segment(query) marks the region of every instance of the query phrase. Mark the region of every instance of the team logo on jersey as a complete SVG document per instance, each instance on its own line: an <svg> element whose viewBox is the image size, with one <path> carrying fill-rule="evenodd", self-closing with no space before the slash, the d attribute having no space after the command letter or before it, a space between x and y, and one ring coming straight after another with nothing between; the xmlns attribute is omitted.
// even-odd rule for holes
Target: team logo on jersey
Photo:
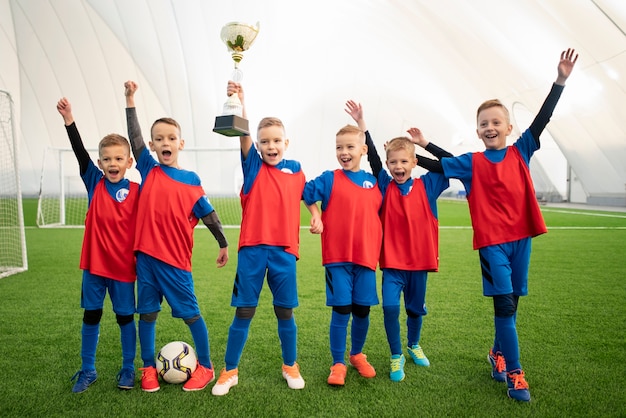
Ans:
<svg viewBox="0 0 626 418"><path fill-rule="evenodd" d="M289 174L293 174L293 171L290 169L286 167L285 167L281 169L281 173L282 172Z"/></svg>
<svg viewBox="0 0 626 418"><path fill-rule="evenodd" d="M366 179L363 183L362 187L368 189L373 188L374 186L374 185L371 181L367 180Z"/></svg>
<svg viewBox="0 0 626 418"><path fill-rule="evenodd" d="M120 188L116 193L116 200L119 202L123 202L127 197L129 193L129 189L124 188Z"/></svg>

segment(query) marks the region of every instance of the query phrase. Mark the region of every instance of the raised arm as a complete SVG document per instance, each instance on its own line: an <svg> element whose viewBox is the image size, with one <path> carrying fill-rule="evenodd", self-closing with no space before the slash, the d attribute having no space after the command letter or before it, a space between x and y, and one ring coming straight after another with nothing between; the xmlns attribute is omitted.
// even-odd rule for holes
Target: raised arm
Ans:
<svg viewBox="0 0 626 418"><path fill-rule="evenodd" d="M146 146L143 138L138 120L135 105L134 96L139 86L133 81L124 82L126 102L126 113L128 134L134 157L138 160Z"/></svg>
<svg viewBox="0 0 626 418"><path fill-rule="evenodd" d="M564 88L565 82L571 73L579 55L575 53L575 50L570 48L566 51L562 51L557 69L558 73L557 78L552 87L550 92L532 123L529 129L539 146L539 137L549 122L558 101Z"/></svg>
<svg viewBox="0 0 626 418"><path fill-rule="evenodd" d="M433 144L424 137L420 129L413 127L407 130L410 136L412 142L428 151L429 152L439 159L445 157L450 157L454 155ZM416 154L418 166L422 167L432 172L444 173L441 165L440 161L432 159Z"/></svg>
<svg viewBox="0 0 626 418"><path fill-rule="evenodd" d="M365 133L365 138L368 151L367 157L374 176L378 178L379 173L383 170L383 164L378 154L374 143L368 130L365 122L363 109L361 104L349 99L346 103L345 112L349 114L357 124L360 129Z"/></svg>
<svg viewBox="0 0 626 418"><path fill-rule="evenodd" d="M229 81L227 88L227 94L229 97L233 94L237 94L242 105L242 117L247 120L247 113L245 103L245 97L243 88L241 84L233 81ZM240 136L240 143L242 155L244 160L247 159L249 153L252 147L252 138L250 135Z"/></svg>
<svg viewBox="0 0 626 418"><path fill-rule="evenodd" d="M79 133L74 120L72 112L71 104L67 98L63 97L57 102L57 109L63 118L65 126L70 142L71 146L79 164L80 175L82 176L86 172L90 160L90 156L85 147Z"/></svg>

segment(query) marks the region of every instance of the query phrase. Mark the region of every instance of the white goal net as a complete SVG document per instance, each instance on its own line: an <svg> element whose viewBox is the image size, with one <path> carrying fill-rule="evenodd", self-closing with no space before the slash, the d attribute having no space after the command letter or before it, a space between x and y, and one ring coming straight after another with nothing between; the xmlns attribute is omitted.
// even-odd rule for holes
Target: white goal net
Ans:
<svg viewBox="0 0 626 418"><path fill-rule="evenodd" d="M41 227L83 227L87 208L87 192L79 174L78 164L71 148L48 148L45 153L41 173L37 218L37 224ZM239 227L241 223L241 208L239 198L239 193L243 180L241 169L239 148L196 148L186 147L179 155L179 164L182 168L196 172L200 177L205 191L225 227ZM134 167L127 172L126 177L137 182L141 181L139 174ZM96 163L98 156L97 149L88 149L92 159Z"/></svg>
<svg viewBox="0 0 626 418"><path fill-rule="evenodd" d="M27 270L27 257L26 244L18 162L18 144L14 128L12 100L9 93L0 90L0 145L3 150L0 157L0 278Z"/></svg>

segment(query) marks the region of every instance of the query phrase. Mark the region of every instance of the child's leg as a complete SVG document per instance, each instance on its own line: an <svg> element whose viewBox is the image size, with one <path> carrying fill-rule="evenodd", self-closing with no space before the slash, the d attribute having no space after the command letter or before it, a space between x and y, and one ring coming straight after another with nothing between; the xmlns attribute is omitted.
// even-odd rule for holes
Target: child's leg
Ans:
<svg viewBox="0 0 626 418"><path fill-rule="evenodd" d="M82 328L81 332L82 336L81 350L82 370L95 370L96 353L99 336L100 321L102 314L102 309L95 310L85 310L84 312Z"/></svg>
<svg viewBox="0 0 626 418"><path fill-rule="evenodd" d="M138 331L140 344L141 356L144 367L156 367L155 354L156 323L158 312L154 312L147 314L140 314L140 318L138 324Z"/></svg>
<svg viewBox="0 0 626 418"><path fill-rule="evenodd" d="M419 344L421 336L421 332L423 320L423 316L427 314L425 299L427 280L427 271L413 271L406 281L404 297L406 313L407 313L407 344L409 348Z"/></svg>
<svg viewBox="0 0 626 418"><path fill-rule="evenodd" d="M423 315L417 315L407 310L407 336L408 346L412 347L419 344L423 319Z"/></svg>
<svg viewBox="0 0 626 418"><path fill-rule="evenodd" d="M212 368L212 364L210 358L210 347L207 328L203 317L200 315L189 319L185 319L184 322L188 325L193 338L196 352L199 364L207 368Z"/></svg>
<svg viewBox="0 0 626 418"><path fill-rule="evenodd" d="M256 309L255 307L250 307L246 308L237 308L235 316L229 329L228 338L225 356L225 362L226 370L231 370L237 368L247 339L250 325Z"/></svg>
<svg viewBox="0 0 626 418"><path fill-rule="evenodd" d="M340 306L338 307L333 307L330 325L330 348L333 359L333 364L342 363L340 364L345 364L345 355L348 323L350 318L350 314L351 306Z"/></svg>
<svg viewBox="0 0 626 418"><path fill-rule="evenodd" d="M117 315L117 321L120 328L120 332L122 352L122 368L134 369L134 361L136 354L136 345L137 333L134 319L134 315Z"/></svg>
<svg viewBox="0 0 626 418"><path fill-rule="evenodd" d="M402 348L400 334L400 326L399 321L400 305L393 306L383 306L384 324L388 342L392 356L402 354Z"/></svg>
<svg viewBox="0 0 626 418"><path fill-rule="evenodd" d="M520 359L518 338L515 321L516 320L517 298L512 294L506 295L497 295L493 297L495 314L494 319L496 334L496 341L498 341L502 353L506 361L506 367L507 371L521 369Z"/></svg>
<svg viewBox="0 0 626 418"><path fill-rule="evenodd" d="M283 363L288 366L293 366L297 358L297 328L293 314L293 309L283 308L275 306L274 309L278 322L278 333L281 344Z"/></svg>
<svg viewBox="0 0 626 418"><path fill-rule="evenodd" d="M362 352L366 339L369 327L370 319L369 321L370 306L365 306L353 304L352 309L352 316L351 339L352 344L350 352L350 355L354 355Z"/></svg>

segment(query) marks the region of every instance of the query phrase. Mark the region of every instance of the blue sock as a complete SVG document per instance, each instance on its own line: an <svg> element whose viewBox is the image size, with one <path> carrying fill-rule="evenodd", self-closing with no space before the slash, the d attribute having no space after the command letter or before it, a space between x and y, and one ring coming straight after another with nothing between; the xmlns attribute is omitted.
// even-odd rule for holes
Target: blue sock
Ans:
<svg viewBox="0 0 626 418"><path fill-rule="evenodd" d="M352 321L351 334L351 340L352 344L350 352L350 355L361 353L363 350L369 327L369 315L365 317L358 317L353 315Z"/></svg>
<svg viewBox="0 0 626 418"><path fill-rule="evenodd" d="M500 345L501 351L505 358L507 372L521 368L520 359L518 339L515 322L515 316L511 316L509 317L495 317L496 337Z"/></svg>
<svg viewBox="0 0 626 418"><path fill-rule="evenodd" d="M290 319L284 320L278 320L278 333L281 344L283 363L289 366L293 366L296 360L297 354L297 327L293 315Z"/></svg>
<svg viewBox="0 0 626 418"><path fill-rule="evenodd" d="M207 327L202 315L198 320L188 325L192 335L199 364L208 368L212 368L212 364L210 358L210 347Z"/></svg>
<svg viewBox="0 0 626 418"><path fill-rule="evenodd" d="M251 319L242 319L235 316L229 330L225 358L226 370L231 370L237 368L248 336L249 328L251 323Z"/></svg>
<svg viewBox="0 0 626 418"><path fill-rule="evenodd" d="M421 331L423 319L423 316L419 315L421 316L413 317L407 316L407 342L409 347L419 344L421 336Z"/></svg>
<svg viewBox="0 0 626 418"><path fill-rule="evenodd" d="M396 304L396 306L383 306L384 324L388 342L390 349L392 355L398 355L402 353L399 318L400 306Z"/></svg>
<svg viewBox="0 0 626 418"><path fill-rule="evenodd" d="M100 324L90 325L83 323L81 332L82 334L81 357L82 361L82 370L95 370L96 351L98 343Z"/></svg>
<svg viewBox="0 0 626 418"><path fill-rule="evenodd" d="M340 314L334 311L332 311L330 327L330 348L333 359L333 364L342 363L340 364L345 364L345 354L346 348L347 330L350 314Z"/></svg>
<svg viewBox="0 0 626 418"><path fill-rule="evenodd" d="M140 319L138 322L138 330L140 345L141 357L144 367L156 367L155 354L156 321L148 322Z"/></svg>
<svg viewBox="0 0 626 418"><path fill-rule="evenodd" d="M134 320L120 327L121 342L122 352L122 367L125 368L134 369L134 361L136 354L136 342L137 336L135 322Z"/></svg>

